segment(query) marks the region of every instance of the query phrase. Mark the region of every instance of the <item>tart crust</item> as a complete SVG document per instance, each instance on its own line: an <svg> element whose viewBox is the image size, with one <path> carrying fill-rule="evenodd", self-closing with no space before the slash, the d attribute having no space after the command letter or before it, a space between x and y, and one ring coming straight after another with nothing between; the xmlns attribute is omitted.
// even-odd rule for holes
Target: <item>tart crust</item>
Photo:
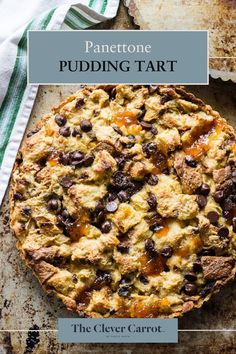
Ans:
<svg viewBox="0 0 236 354"><path fill-rule="evenodd" d="M25 138L15 164L10 191L11 227L17 239L17 247L26 265L32 269L46 291L55 293L69 309L84 317L178 317L194 308L198 308L223 286L235 278L236 214L236 171L235 160L236 143L233 128L209 106L180 86L101 85L85 87L69 97L41 119L35 130Z"/></svg>

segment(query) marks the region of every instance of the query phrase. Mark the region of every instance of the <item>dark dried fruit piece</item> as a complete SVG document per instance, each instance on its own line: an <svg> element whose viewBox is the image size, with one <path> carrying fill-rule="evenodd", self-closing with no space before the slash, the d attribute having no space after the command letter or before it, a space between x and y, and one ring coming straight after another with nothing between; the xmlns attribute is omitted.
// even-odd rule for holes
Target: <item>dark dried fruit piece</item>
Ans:
<svg viewBox="0 0 236 354"><path fill-rule="evenodd" d="M157 206L157 200L155 194L151 193L149 193L148 197L147 202L151 209L155 209Z"/></svg>
<svg viewBox="0 0 236 354"><path fill-rule="evenodd" d="M23 210L22 210L25 215L30 216L32 211L33 210L29 207L24 207Z"/></svg>
<svg viewBox="0 0 236 354"><path fill-rule="evenodd" d="M112 281L112 278L110 273L109 272L98 269L96 273L96 276L94 288L99 288L106 285L110 285Z"/></svg>
<svg viewBox="0 0 236 354"><path fill-rule="evenodd" d="M131 286L127 285L128 286L123 286L118 289L118 295L122 297L128 297L130 294L131 290Z"/></svg>
<svg viewBox="0 0 236 354"><path fill-rule="evenodd" d="M145 156L149 158L157 152L157 144L155 142L152 142L148 143L142 144L142 148L145 155Z"/></svg>
<svg viewBox="0 0 236 354"><path fill-rule="evenodd" d="M78 281L78 279L76 275L77 274L73 274L72 277L72 281L75 283L79 282Z"/></svg>
<svg viewBox="0 0 236 354"><path fill-rule="evenodd" d="M157 175L151 174L149 175L147 175L145 179L147 183L148 184L152 186L153 186L157 184L159 180Z"/></svg>
<svg viewBox="0 0 236 354"><path fill-rule="evenodd" d="M193 168L197 167L197 162L192 158L193 157L188 155L185 157L185 161L188 166Z"/></svg>
<svg viewBox="0 0 236 354"><path fill-rule="evenodd" d="M65 125L67 121L66 117L63 116L59 114L56 114L55 119L56 124L60 127L64 126Z"/></svg>
<svg viewBox="0 0 236 354"><path fill-rule="evenodd" d="M64 188L70 188L72 186L73 182L69 176L65 176L63 177L59 180L59 184Z"/></svg>
<svg viewBox="0 0 236 354"><path fill-rule="evenodd" d="M112 127L114 131L120 135L123 135L121 130L118 126L114 126Z"/></svg>
<svg viewBox="0 0 236 354"><path fill-rule="evenodd" d="M126 189L132 186L130 180L128 176L122 172L118 171L113 174L112 183L114 186L120 189Z"/></svg>
<svg viewBox="0 0 236 354"><path fill-rule="evenodd" d="M208 282L203 288L200 293L201 298L202 297L205 297L207 295L212 291L215 284L215 281L210 281L212 282Z"/></svg>
<svg viewBox="0 0 236 354"><path fill-rule="evenodd" d="M129 196L127 192L128 191L120 191L117 195L118 198L120 202L125 202L129 200Z"/></svg>
<svg viewBox="0 0 236 354"><path fill-rule="evenodd" d="M78 98L75 104L75 107L78 109L82 107L85 103L85 102L84 98Z"/></svg>
<svg viewBox="0 0 236 354"><path fill-rule="evenodd" d="M145 276L141 274L139 277L140 282L142 282L144 284L148 284L149 282L147 278Z"/></svg>
<svg viewBox="0 0 236 354"><path fill-rule="evenodd" d="M155 248L155 243L152 239L148 239L146 240L145 241L145 249L147 252L149 256L154 257L157 255L157 252Z"/></svg>
<svg viewBox="0 0 236 354"><path fill-rule="evenodd" d="M15 201L19 201L23 200L23 196L22 193L18 192L14 193L14 196L13 197Z"/></svg>
<svg viewBox="0 0 236 354"><path fill-rule="evenodd" d="M84 132L88 132L92 130L92 123L88 120L85 119L81 121L80 124L81 130Z"/></svg>

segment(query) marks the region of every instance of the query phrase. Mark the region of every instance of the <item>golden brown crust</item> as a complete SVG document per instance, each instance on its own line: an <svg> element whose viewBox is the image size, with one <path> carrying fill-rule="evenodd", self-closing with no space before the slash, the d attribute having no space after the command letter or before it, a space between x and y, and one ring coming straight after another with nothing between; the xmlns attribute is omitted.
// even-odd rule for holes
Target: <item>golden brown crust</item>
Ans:
<svg viewBox="0 0 236 354"><path fill-rule="evenodd" d="M181 87L167 86L112 85L85 88L70 97L55 108L40 121L36 130L25 139L14 169L10 194L11 212L11 226L18 240L18 248L27 265L32 269L45 289L56 294L70 310L78 312L80 316L99 317L176 317L194 308L198 308L235 275L235 229L236 225L235 182L235 136L232 128L209 106Z"/></svg>

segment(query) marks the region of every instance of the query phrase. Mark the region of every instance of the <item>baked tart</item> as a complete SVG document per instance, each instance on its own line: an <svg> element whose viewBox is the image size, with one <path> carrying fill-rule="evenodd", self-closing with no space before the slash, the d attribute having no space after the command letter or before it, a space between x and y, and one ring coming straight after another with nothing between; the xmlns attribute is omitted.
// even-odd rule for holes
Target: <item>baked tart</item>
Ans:
<svg viewBox="0 0 236 354"><path fill-rule="evenodd" d="M223 286L235 277L236 239L236 143L234 130L217 112L182 87L150 85L106 85L83 88L63 102L41 119L35 130L27 134L17 158L11 183L11 227L17 239L17 247L27 266L31 268L46 291L55 293L69 309L76 312L82 317L177 317L194 308L198 308Z"/></svg>

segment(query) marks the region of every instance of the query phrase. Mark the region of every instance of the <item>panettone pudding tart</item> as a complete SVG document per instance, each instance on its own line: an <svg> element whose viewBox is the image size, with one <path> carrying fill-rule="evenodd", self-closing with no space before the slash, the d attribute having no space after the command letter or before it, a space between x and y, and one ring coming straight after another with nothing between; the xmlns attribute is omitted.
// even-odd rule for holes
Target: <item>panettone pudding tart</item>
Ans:
<svg viewBox="0 0 236 354"><path fill-rule="evenodd" d="M173 86L109 85L83 88L42 118L36 129L26 136L16 162L11 183L11 226L17 238L17 246L23 259L34 272L47 292L55 292L68 308L85 317L175 317L202 305L215 291L235 277L236 241L236 142L233 128L210 107L182 88Z"/></svg>

